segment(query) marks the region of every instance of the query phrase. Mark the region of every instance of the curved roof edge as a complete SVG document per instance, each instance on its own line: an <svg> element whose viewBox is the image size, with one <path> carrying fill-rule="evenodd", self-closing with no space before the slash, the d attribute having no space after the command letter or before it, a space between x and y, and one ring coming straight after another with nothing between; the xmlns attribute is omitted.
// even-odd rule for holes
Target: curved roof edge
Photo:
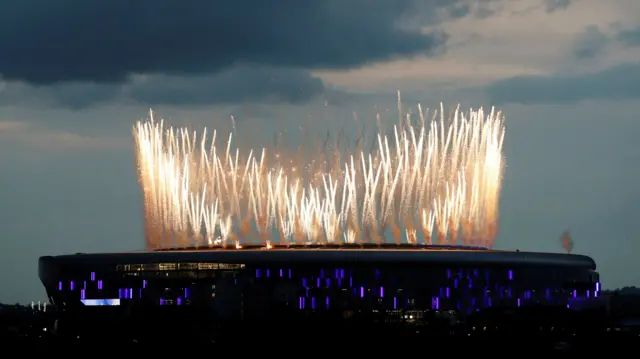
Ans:
<svg viewBox="0 0 640 359"><path fill-rule="evenodd" d="M87 264L103 265L108 264L140 264L144 263L218 261L259 265L263 264L288 263L338 262L373 263L387 264L396 263L452 264L471 265L540 265L573 266L596 270L596 263L592 258L582 255L554 253L522 252L468 249L416 248L377 249L369 248L347 248L333 249L325 248L263 249L241 249L191 250L185 249L144 252L80 254L41 257L41 260L80 265Z"/></svg>

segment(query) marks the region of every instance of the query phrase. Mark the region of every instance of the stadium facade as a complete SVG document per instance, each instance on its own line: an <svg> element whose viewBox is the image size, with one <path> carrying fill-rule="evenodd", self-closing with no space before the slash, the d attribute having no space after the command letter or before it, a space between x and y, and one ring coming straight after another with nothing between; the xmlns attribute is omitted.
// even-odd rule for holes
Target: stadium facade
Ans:
<svg viewBox="0 0 640 359"><path fill-rule="evenodd" d="M541 304L577 308L599 295L600 285L595 262L587 256L562 254L500 251L455 247L406 247L388 246L380 248L334 248L322 247L214 250L173 250L104 254L82 254L40 257L39 262L39 275L51 302L60 311L70 313L87 311L105 307L124 312L140 307L207 307L219 318L230 320L259 319L274 315L278 317L322 316L364 314L387 322L412 320L417 321L434 311L452 311L464 316L489 307L513 307Z"/></svg>

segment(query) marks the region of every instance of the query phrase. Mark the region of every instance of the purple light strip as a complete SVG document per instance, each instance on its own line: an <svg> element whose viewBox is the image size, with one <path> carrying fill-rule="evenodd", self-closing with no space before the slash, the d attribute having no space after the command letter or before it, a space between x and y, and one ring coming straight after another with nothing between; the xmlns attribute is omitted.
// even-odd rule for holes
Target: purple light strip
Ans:
<svg viewBox="0 0 640 359"><path fill-rule="evenodd" d="M510 298L515 298L517 306L522 306L532 300L539 300L544 298L548 301L558 304L565 304L562 294L550 288L545 288L544 297L541 289L539 295L535 295L531 290L526 289L513 291L510 286L501 286L497 283L489 283L484 285L481 297L472 296L457 302L459 310L477 311L476 305L480 304L484 308L493 306L491 295L502 297L506 292ZM316 288L332 288L332 277L338 278L338 286L342 287L343 283L340 279L344 276L346 270L351 274L352 270L332 268L332 269L319 269L319 276L300 278L305 288L305 295L310 298L311 309L317 310L316 298L308 295L315 292ZM474 283L473 278L480 277L480 271L476 270L456 270L455 273L459 275L452 278L454 287L459 288L467 287L473 289L479 282ZM451 293L451 287L443 286L437 289L439 296L433 296L431 305L432 309L440 309L442 303L439 302L440 298L449 298L453 295L459 295L458 291ZM573 289L567 292L571 297L577 299L597 297L601 288L600 282L594 282L592 289L586 291L579 296L578 291ZM355 297L365 298L365 286L361 285L354 287L354 277L350 275L348 288L345 283L344 289L348 289ZM86 299L87 281L83 281L80 286L76 286L75 281L70 280L68 290L80 289L80 298ZM133 288L120 288L119 293L119 299L134 299ZM385 287L379 285L369 289L373 292L379 294L380 299L385 297ZM288 268L275 269L280 278L285 278L285 269L290 279L292 275L292 269ZM184 288L184 297L177 298L175 304L184 305L184 299L189 296L188 288ZM256 276L270 276L270 268L256 270ZM306 299L301 296L299 302L300 309L306 309ZM380 278L384 275L379 269L375 269L375 278ZM103 280L98 280L97 286L98 290L103 290ZM393 304L394 309L398 309L398 297L394 297ZM329 307L330 296L325 296L324 306ZM402 297L403 306L408 305L410 298ZM513 270L508 270L508 279L513 281ZM63 282L59 282L57 287L60 291L64 290ZM134 298L142 298L142 290L139 286L138 295ZM148 284L147 280L142 280L142 288L146 288ZM91 271L91 280L95 280L96 273ZM358 284L364 284L358 276L355 281ZM446 300L444 307L446 308L453 304ZM162 298L162 305L167 305L167 300ZM447 276L451 276L451 270L447 268ZM462 308L462 302L468 303ZM327 273L334 274L327 277ZM494 293L488 295L489 290ZM463 283L458 282L463 279ZM485 271L486 276L489 272Z"/></svg>

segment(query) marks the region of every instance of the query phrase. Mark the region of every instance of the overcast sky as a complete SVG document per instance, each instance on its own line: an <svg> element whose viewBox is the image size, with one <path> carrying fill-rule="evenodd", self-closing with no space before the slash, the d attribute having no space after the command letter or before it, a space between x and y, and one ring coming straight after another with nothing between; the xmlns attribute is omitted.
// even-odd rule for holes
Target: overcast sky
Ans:
<svg viewBox="0 0 640 359"><path fill-rule="evenodd" d="M264 132L283 119L340 125L354 116L373 120L377 111L386 118L397 118L395 92L401 90L406 105L438 106L441 101L450 106L498 106L507 116L506 159L498 248L560 252L559 236L570 229L575 242L574 252L594 257L606 288L639 285L640 254L640 147L636 140L640 133L640 2L632 0L288 0L273 1L227 0L208 2L194 0L86 1L5 0L0 3L0 283L0 303L46 299L36 274L39 255L143 249L141 197L134 169L130 126L151 108L174 124L200 127L228 121L231 114L245 131Z"/></svg>

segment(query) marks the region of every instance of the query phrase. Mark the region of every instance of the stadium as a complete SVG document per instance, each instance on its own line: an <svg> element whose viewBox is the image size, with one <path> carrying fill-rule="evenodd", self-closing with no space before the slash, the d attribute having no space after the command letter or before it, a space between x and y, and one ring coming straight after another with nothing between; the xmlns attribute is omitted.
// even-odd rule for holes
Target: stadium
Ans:
<svg viewBox="0 0 640 359"><path fill-rule="evenodd" d="M47 256L39 258L39 275L52 304L61 312L76 313L105 309L127 313L138 307L192 307L205 308L222 320L248 320L269 318L348 317L354 314L385 322L419 322L431 312L454 312L461 316L492 307L517 307L538 304L579 308L582 303L598 296L600 285L595 263L590 257L579 255L490 250L475 247L395 245L369 246L320 246L226 249L185 249L142 252Z"/></svg>
<svg viewBox="0 0 640 359"><path fill-rule="evenodd" d="M504 131L501 113L492 110L485 115L482 109L465 114L456 109L449 119L435 117L429 122L419 106L416 124L412 125L410 113L391 133L376 132L370 152L365 152L361 143L369 142L364 134L354 142L340 134L315 144L313 137L302 135L304 145L293 151L284 147L243 150L232 146L233 131L225 144L216 143L216 134L198 136L185 129L175 130L151 119L134 127L139 179L144 201L146 252L46 256L39 259L39 274L51 302L64 317L76 321L99 316L135 318L146 327L141 334L157 329L158 318L171 323L162 334L195 333L203 330L183 330L197 322L231 336L246 332L248 325L232 328L239 323L302 322L330 319L366 324L359 329L373 330L369 323L396 323L396 327L433 326L434 321L458 323L490 308L527 308L541 305L565 310L585 308L600 292L599 276L593 259L579 255L490 250L498 232L500 190L504 165L502 150ZM309 331L289 330L287 335ZM270 329L258 331L263 337Z"/></svg>

